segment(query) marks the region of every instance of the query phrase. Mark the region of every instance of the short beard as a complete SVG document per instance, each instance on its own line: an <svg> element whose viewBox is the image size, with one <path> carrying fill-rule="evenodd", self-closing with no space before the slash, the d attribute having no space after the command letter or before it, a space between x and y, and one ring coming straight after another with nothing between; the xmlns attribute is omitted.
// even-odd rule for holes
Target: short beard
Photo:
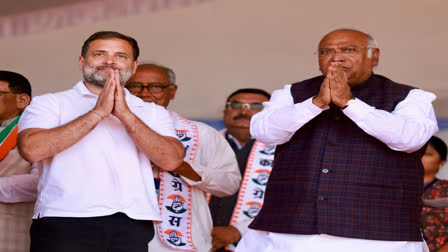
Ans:
<svg viewBox="0 0 448 252"><path fill-rule="evenodd" d="M107 79L107 76L103 76L99 74L99 70L105 69L108 68L119 71L120 84L123 85L132 77L132 69L122 70L114 66L107 65L95 67L93 67L84 62L83 67L83 76L85 81L96 86L100 87L104 87L105 83Z"/></svg>

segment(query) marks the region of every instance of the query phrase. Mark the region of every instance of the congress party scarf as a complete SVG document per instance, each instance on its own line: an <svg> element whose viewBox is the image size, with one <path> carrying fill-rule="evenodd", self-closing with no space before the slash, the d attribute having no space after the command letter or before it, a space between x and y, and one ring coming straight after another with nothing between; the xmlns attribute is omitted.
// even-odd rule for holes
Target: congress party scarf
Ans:
<svg viewBox="0 0 448 252"><path fill-rule="evenodd" d="M246 167L236 203L230 223L230 225L235 223L254 219L259 212L263 204L265 190L274 161L275 145L266 145L256 140L249 155ZM231 251L235 250L235 244L230 244L225 248Z"/></svg>
<svg viewBox="0 0 448 252"><path fill-rule="evenodd" d="M0 133L0 161L4 159L9 152L11 150L15 147L17 143L18 123L20 116L18 116L18 117L5 127Z"/></svg>
<svg viewBox="0 0 448 252"><path fill-rule="evenodd" d="M163 221L157 226L159 237L164 244L169 247L175 249L189 251L197 251L192 239L192 191L191 186L184 182L180 176L160 169L159 174L160 178L159 197L159 204L161 215ZM198 133L197 126L174 112L170 111L170 114L173 118L177 136L185 148L185 155L184 160L192 163L195 158L199 144Z"/></svg>

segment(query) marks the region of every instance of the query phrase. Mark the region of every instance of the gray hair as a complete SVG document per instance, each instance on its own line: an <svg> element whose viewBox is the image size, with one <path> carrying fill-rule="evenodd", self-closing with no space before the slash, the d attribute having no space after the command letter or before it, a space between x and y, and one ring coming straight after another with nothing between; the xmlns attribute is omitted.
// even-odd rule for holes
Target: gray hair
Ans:
<svg viewBox="0 0 448 252"><path fill-rule="evenodd" d="M174 71L170 68L160 64L154 63L142 63L137 67L153 67L158 68L162 70L167 74L168 78L169 85L177 85L176 82L176 75Z"/></svg>
<svg viewBox="0 0 448 252"><path fill-rule="evenodd" d="M376 41L370 34L366 34L368 38L367 49L368 47L367 56L368 58L372 58L373 50L373 49L378 48L377 42Z"/></svg>
<svg viewBox="0 0 448 252"><path fill-rule="evenodd" d="M347 28L338 28L327 33L325 36L331 33L339 31L353 31L365 34L366 35L368 40L367 43L367 56L368 58L372 58L373 53L373 49L379 48L376 41L371 35L355 29Z"/></svg>

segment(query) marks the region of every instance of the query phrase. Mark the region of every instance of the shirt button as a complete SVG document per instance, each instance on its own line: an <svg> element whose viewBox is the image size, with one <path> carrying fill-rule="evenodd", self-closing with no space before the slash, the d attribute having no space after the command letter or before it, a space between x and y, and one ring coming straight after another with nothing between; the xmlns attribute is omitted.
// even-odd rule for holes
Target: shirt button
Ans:
<svg viewBox="0 0 448 252"><path fill-rule="evenodd" d="M322 169L322 172L326 174L330 171L327 169Z"/></svg>
<svg viewBox="0 0 448 252"><path fill-rule="evenodd" d="M335 116L334 119L335 121L339 121L340 119L340 117L339 116Z"/></svg>
<svg viewBox="0 0 448 252"><path fill-rule="evenodd" d="M326 198L324 196L320 195L319 195L317 199L318 201L322 201Z"/></svg>

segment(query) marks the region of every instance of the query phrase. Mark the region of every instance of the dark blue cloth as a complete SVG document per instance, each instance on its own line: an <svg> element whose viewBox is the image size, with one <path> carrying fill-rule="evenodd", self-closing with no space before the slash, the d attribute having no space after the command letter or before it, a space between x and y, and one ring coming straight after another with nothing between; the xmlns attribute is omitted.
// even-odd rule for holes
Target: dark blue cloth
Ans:
<svg viewBox="0 0 448 252"><path fill-rule="evenodd" d="M31 252L148 252L147 244L151 241L154 236L154 227L152 221L138 220L132 219L123 213L118 213L108 216L79 218L69 217L46 217L33 220L30 231L31 239Z"/></svg>
<svg viewBox="0 0 448 252"><path fill-rule="evenodd" d="M421 160L425 147L414 153L410 154L393 150L380 141L364 132L337 107L331 104L330 109L324 111L300 128L288 142L277 147L274 165L266 190L263 208L249 227L253 229L282 233L301 234L325 234L344 237L379 240L402 241L422 241L419 216L422 208L421 197L423 189L423 168ZM412 87L395 83L383 76L373 75L365 82L350 88L354 96L374 107L390 112L394 110L397 104L405 99ZM291 88L291 93L295 103L302 102L318 93L324 77L320 76L294 84Z"/></svg>

